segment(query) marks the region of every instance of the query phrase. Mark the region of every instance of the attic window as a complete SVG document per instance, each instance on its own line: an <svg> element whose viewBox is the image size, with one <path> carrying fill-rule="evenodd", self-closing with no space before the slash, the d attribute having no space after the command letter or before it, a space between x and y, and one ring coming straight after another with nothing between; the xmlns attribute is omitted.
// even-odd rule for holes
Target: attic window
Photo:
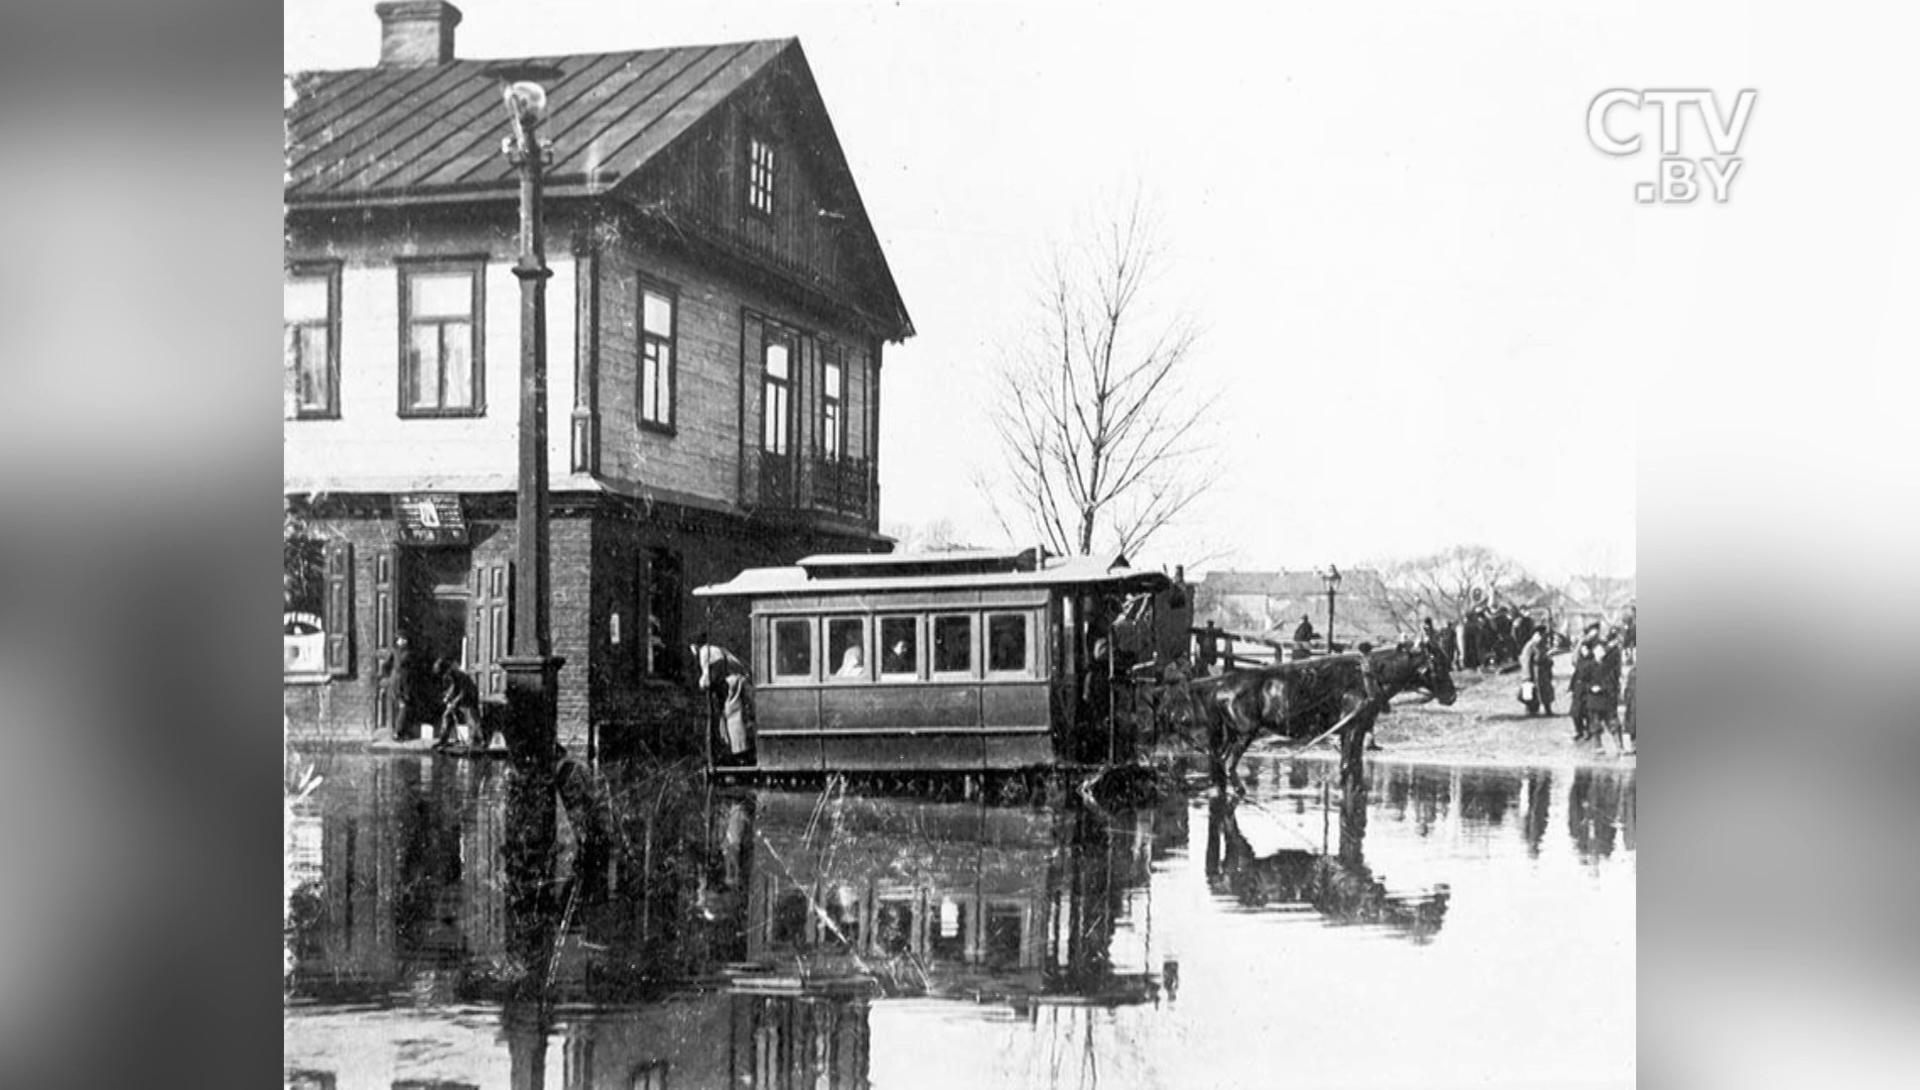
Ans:
<svg viewBox="0 0 1920 1090"><path fill-rule="evenodd" d="M773 144L756 136L749 139L749 160L747 202L750 211L767 216L773 215L776 171L775 149Z"/></svg>

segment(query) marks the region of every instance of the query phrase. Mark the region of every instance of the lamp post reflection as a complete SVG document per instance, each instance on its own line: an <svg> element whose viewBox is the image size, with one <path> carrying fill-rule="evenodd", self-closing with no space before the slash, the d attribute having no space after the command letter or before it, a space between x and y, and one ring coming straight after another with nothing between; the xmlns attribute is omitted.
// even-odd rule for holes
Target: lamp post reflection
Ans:
<svg viewBox="0 0 1920 1090"><path fill-rule="evenodd" d="M520 1090L603 1085L641 1071L671 1072L672 1085L735 1085L749 1072L759 1087L865 1087L871 1060L870 1010L876 997L937 998L997 1020L1008 1015L1036 1027L1036 1042L1084 1030L1088 1010L1144 1005L1172 995L1178 963L1153 937L1148 880L1153 863L1185 842L1184 799L1151 810L1011 809L979 804L778 792L712 792L698 779L660 770L614 771L604 852L588 851L591 823L568 806L565 763L559 787L484 763L406 758L338 777L323 825L326 848L300 902L295 994L345 1003L386 1003L427 968L444 984L410 1004L423 1040L453 1007L498 1002L498 1080ZM430 910L441 923L414 927L406 918ZM438 1064L429 1056L407 1060L415 1073Z"/></svg>
<svg viewBox="0 0 1920 1090"><path fill-rule="evenodd" d="M510 1084L513 1090L540 1090L544 1086L548 1037L551 1031L551 970L561 932L555 886L556 830L555 800L550 777L515 775L507 780L505 834L501 853L505 879L503 891L508 975L501 1020L510 1058Z"/></svg>

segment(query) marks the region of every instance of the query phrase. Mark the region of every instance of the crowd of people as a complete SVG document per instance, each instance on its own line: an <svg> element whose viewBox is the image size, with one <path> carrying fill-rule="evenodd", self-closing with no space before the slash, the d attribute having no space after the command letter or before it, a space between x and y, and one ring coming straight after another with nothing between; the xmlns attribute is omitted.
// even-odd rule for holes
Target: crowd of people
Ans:
<svg viewBox="0 0 1920 1090"><path fill-rule="evenodd" d="M1458 669L1497 669L1520 661L1523 650L1537 631L1550 631L1546 623L1525 611L1504 604L1492 609L1474 607L1456 622L1437 629L1431 617L1423 620L1423 635L1442 649Z"/></svg>
<svg viewBox="0 0 1920 1090"><path fill-rule="evenodd" d="M1629 605L1614 622L1594 621L1585 625L1576 641L1553 630L1549 622L1505 605L1491 610L1475 608L1457 622L1438 628L1430 617L1423 622L1423 635L1442 649L1461 669L1496 669L1518 666L1522 677L1517 695L1528 716L1555 716L1554 655L1566 651L1572 655L1568 710L1575 743L1604 746L1610 738L1617 753L1632 752L1637 741L1636 675L1637 671L1637 611Z"/></svg>
<svg viewBox="0 0 1920 1090"><path fill-rule="evenodd" d="M1633 752L1637 746L1637 720L1635 694L1637 655L1630 621L1612 627L1601 622L1588 623L1573 654L1569 713L1574 729L1573 741L1604 747L1609 736L1617 753Z"/></svg>

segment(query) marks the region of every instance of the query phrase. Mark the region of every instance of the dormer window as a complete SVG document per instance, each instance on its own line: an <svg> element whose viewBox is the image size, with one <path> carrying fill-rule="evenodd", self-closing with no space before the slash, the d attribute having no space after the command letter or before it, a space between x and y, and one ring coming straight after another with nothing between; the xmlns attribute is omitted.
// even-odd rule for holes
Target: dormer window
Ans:
<svg viewBox="0 0 1920 1090"><path fill-rule="evenodd" d="M747 202L749 210L760 215L771 217L773 213L777 168L775 148L771 142L755 135L749 139L749 152Z"/></svg>

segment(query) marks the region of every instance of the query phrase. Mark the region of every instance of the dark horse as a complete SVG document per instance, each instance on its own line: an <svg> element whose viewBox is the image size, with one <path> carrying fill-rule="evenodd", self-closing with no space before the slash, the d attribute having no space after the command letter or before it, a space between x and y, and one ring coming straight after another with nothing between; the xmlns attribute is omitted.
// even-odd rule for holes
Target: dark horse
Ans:
<svg viewBox="0 0 1920 1090"><path fill-rule="evenodd" d="M1423 641L1365 653L1344 654L1241 670L1194 682L1191 690L1207 725L1216 779L1237 778L1237 765L1249 746L1264 732L1297 742L1309 741L1341 727L1343 779L1358 779L1365 745L1377 718L1394 695L1413 688L1429 692L1443 705L1453 704L1456 694L1447 657L1436 645Z"/></svg>

